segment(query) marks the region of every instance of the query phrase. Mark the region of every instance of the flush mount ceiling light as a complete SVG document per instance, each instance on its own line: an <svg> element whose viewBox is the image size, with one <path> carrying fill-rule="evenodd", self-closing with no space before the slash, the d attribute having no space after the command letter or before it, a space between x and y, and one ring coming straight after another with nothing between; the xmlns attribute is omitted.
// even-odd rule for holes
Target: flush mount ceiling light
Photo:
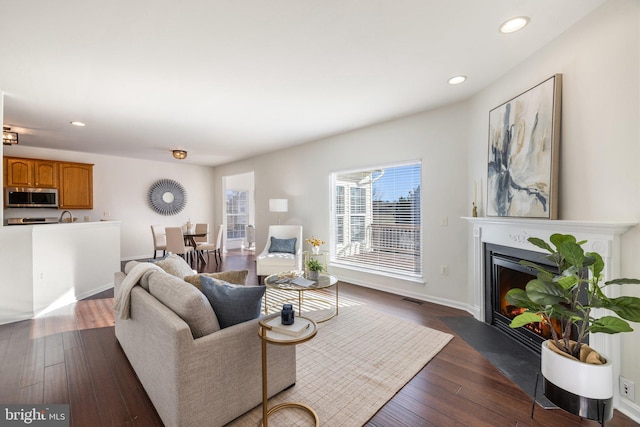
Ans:
<svg viewBox="0 0 640 427"><path fill-rule="evenodd" d="M467 77L463 75L459 75L457 76L452 77L448 80L448 84L452 85L456 85L464 82L465 80L466 82Z"/></svg>
<svg viewBox="0 0 640 427"><path fill-rule="evenodd" d="M3 127L3 132L2 137L3 145L14 145L18 144L18 133L16 132L12 132L10 127Z"/></svg>
<svg viewBox="0 0 640 427"><path fill-rule="evenodd" d="M172 151L173 156L175 159L182 160L187 158L187 151L183 150L177 150L177 149Z"/></svg>
<svg viewBox="0 0 640 427"><path fill-rule="evenodd" d="M525 27L529 22L531 18L524 16L519 16L521 17L516 17L509 20L503 23L500 27L500 32L506 34L512 33L517 31Z"/></svg>
<svg viewBox="0 0 640 427"><path fill-rule="evenodd" d="M78 121L72 121L69 123L75 126L82 127L86 126L86 124L82 122Z"/></svg>

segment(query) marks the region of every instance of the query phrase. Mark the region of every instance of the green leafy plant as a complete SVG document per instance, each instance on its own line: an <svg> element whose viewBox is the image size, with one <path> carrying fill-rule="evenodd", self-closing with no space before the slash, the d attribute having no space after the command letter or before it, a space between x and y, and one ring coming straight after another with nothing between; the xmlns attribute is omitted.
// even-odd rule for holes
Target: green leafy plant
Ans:
<svg viewBox="0 0 640 427"><path fill-rule="evenodd" d="M308 260L306 264L310 271L315 271L320 272L324 270L324 266L317 259L313 258L312 258Z"/></svg>
<svg viewBox="0 0 640 427"><path fill-rule="evenodd" d="M633 330L627 321L640 322L640 298L629 296L610 298L604 294L603 289L608 286L627 284L640 284L640 280L623 278L612 280L602 283L604 266L603 258L597 253L584 251L582 246L586 241L577 242L573 235L555 234L550 237L551 245L539 238L528 238L529 242L550 253L545 257L558 267L559 273L555 273L544 267L528 261L521 261L522 265L528 266L537 270L537 278L529 281L524 289L511 289L506 295L506 299L509 304L526 310L511 320L510 327L515 328L539 321L549 326L555 345L562 351L579 359L580 349L589 333L600 333L614 334ZM592 311L596 307L610 310L618 316L607 315L599 318L592 317ZM560 327L560 335L552 325L552 319L556 320ZM570 345L570 339L575 341L575 346ZM571 338L572 330L576 332L575 337ZM578 296L584 295L582 302Z"/></svg>

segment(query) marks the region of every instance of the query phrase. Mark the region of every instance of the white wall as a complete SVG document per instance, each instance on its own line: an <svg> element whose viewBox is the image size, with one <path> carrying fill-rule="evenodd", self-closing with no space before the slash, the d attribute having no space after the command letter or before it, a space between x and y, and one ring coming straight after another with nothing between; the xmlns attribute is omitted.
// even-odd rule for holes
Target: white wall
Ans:
<svg viewBox="0 0 640 427"><path fill-rule="evenodd" d="M466 200L467 177L466 172L466 106L454 105L439 110L415 115L303 145L216 168L215 174L217 186L222 177L251 171L255 172L256 228L256 247L259 252L265 245L268 225L277 223L276 214L268 211L268 199L273 198L288 198L290 211L281 215L282 223L303 225L305 238L313 235L329 241L329 211L330 207L329 176L334 171L418 159L422 159L423 232L425 236L423 266L426 285L332 267L331 271L346 281L466 308L466 249L464 244L466 224L459 218L470 214L470 201ZM440 275L441 264L449 265L449 276ZM448 216L449 226L440 226L440 218Z"/></svg>
<svg viewBox="0 0 640 427"><path fill-rule="evenodd" d="M120 245L120 224L115 221L87 223L5 227L0 228L0 325L7 323L30 318L40 313L97 293L113 286L113 274L120 269L119 249Z"/></svg>
<svg viewBox="0 0 640 427"><path fill-rule="evenodd" d="M167 226L181 226L190 218L193 223L202 222L214 223L214 208L221 206L215 202L211 188L213 181L213 168L209 167L190 165L176 161L160 162L68 151L44 149L22 146L15 146L4 149L4 155L22 157L72 161L94 164L94 210L71 210L73 215L83 221L85 216L89 216L92 222L106 219L122 221L121 234L121 259L150 258L153 254L153 242L150 228L150 224L159 224ZM156 213L147 204L147 193L150 186L160 178L173 179L182 184L187 193L187 204L183 211L173 216L164 216ZM39 216L59 216L61 211L53 209L4 209L4 217ZM105 212L111 213L106 217Z"/></svg>
<svg viewBox="0 0 640 427"><path fill-rule="evenodd" d="M607 3L548 45L470 100L469 121L468 156L470 180L483 178L486 182L488 111L556 73L563 73L562 131L561 140L559 206L559 219L571 220L618 221L640 222L640 124L640 3L635 0L615 0ZM621 335L622 345L622 375L640 385L640 364L637 356L640 352L640 324L635 324L635 332ZM622 237L622 276L640 277L640 229L636 227ZM621 399L622 408L640 420L640 393L636 393L636 405L627 406L625 400ZM628 287L627 291L640 297L640 287ZM468 197L472 197L472 188L468 188ZM482 198L486 201L486 187Z"/></svg>

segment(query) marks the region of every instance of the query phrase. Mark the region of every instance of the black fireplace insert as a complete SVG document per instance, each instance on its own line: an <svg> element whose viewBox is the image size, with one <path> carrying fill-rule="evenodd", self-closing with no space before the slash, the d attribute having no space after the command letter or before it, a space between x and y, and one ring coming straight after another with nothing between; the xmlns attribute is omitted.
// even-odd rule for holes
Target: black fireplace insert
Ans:
<svg viewBox="0 0 640 427"><path fill-rule="evenodd" d="M526 284L531 280L536 278L537 271L533 268L519 264L522 259L544 266L547 270L558 273L557 267L546 258L544 253L491 244L485 244L485 322L493 325L539 355L542 342L552 337L552 333L549 326L537 323L514 329L509 327L511 320L523 311L521 309L510 305L506 302L505 295L510 289L515 288L525 289Z"/></svg>

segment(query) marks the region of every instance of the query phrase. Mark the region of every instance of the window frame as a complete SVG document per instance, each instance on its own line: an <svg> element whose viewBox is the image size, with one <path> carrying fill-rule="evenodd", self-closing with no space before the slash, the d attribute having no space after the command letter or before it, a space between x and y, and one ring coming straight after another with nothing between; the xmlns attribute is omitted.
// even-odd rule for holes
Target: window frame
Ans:
<svg viewBox="0 0 640 427"><path fill-rule="evenodd" d="M330 192L331 196L329 249L331 265L342 268L394 277L423 284L424 264L423 233L422 218L424 214L421 200L422 182L422 160L411 160L355 169L330 172ZM375 181L376 173L404 167L408 167L406 171L393 170L395 183L407 177L406 197L398 197L395 201L387 202L377 199ZM384 258L379 264L366 259L364 255L359 259L339 254L352 251L346 247L355 243L363 244L368 252L378 251L372 257ZM352 241L353 227L351 217L364 218L364 241L356 242ZM359 207L356 213L351 212L352 204L362 200L362 190L367 180L367 174L369 183L364 197L367 205L363 214ZM381 212L390 205L395 208L391 210L392 222L386 222L389 218L382 219ZM358 188L359 195L352 197L350 188ZM396 247L380 246L392 241L396 242ZM387 232L375 231L379 227ZM361 184L355 185L359 177ZM352 179L351 183L347 182L347 177Z"/></svg>

